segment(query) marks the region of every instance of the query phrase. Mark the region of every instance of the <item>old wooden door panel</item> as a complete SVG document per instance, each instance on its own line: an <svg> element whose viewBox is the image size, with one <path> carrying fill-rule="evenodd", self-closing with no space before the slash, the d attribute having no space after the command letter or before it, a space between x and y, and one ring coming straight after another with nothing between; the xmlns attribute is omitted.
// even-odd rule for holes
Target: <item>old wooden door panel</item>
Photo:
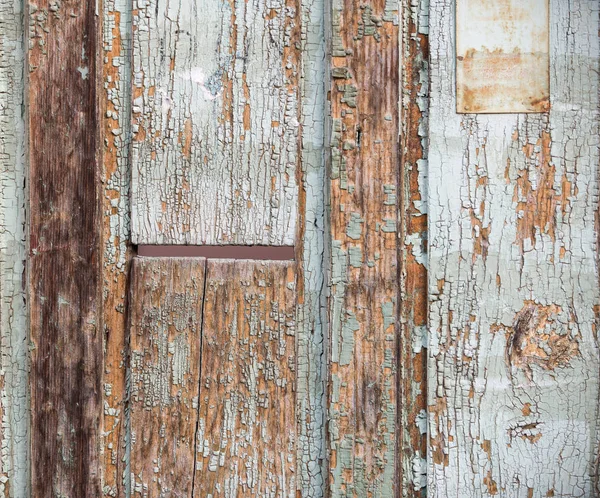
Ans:
<svg viewBox="0 0 600 498"><path fill-rule="evenodd" d="M457 115L455 111L453 26L454 0L434 0L430 12L431 68L429 197L430 269L429 407L430 437L429 497L488 496L593 496L598 493L597 467L599 354L596 332L598 317L597 243L595 227L598 205L598 172L599 4L596 0L550 1L551 91L550 112L538 115Z"/></svg>
<svg viewBox="0 0 600 498"><path fill-rule="evenodd" d="M198 390L200 383L201 334L206 262L203 258L136 258L133 262L130 285L130 394L131 496L157 497L162 496L191 496L195 461L195 440L198 421Z"/></svg>
<svg viewBox="0 0 600 498"><path fill-rule="evenodd" d="M267 2L196 0L139 0L134 16L133 65L133 157L132 235L134 243L293 245L296 226L297 197L296 170L298 162L299 133L300 7L298 0Z"/></svg>
<svg viewBox="0 0 600 498"><path fill-rule="evenodd" d="M294 262L270 262L209 260L207 267L204 326L202 332L202 355L196 471L194 496L263 496L296 497L296 466L297 442L295 407L296 365L295 266Z"/></svg>

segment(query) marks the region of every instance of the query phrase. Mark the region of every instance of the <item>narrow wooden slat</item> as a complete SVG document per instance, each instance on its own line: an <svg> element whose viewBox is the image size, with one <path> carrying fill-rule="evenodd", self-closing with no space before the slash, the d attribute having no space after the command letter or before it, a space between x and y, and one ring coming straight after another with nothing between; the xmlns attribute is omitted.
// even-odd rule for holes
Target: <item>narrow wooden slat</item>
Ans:
<svg viewBox="0 0 600 498"><path fill-rule="evenodd" d="M328 67L326 26L327 4L325 0L302 0L302 55L301 92L302 96L301 115L301 167L298 172L298 234L296 239L297 299L297 394L296 413L298 421L297 486L300 496L307 498L320 498L326 495L328 474L327 427L327 359L327 291L326 278L328 257L327 242L326 204L327 112Z"/></svg>
<svg viewBox="0 0 600 498"><path fill-rule="evenodd" d="M220 2L213 0L146 0L138 2L134 13L133 80L133 200L132 204L133 242L141 244L230 244L293 245L296 225L297 195L296 172L298 160L299 134L300 9L298 0L247 2L243 0Z"/></svg>
<svg viewBox="0 0 600 498"><path fill-rule="evenodd" d="M194 497L215 496L279 496L296 497L296 446L297 436L295 412L296 359L295 336L295 264L288 262L268 262L208 260L203 333L201 377Z"/></svg>
<svg viewBox="0 0 600 498"><path fill-rule="evenodd" d="M427 391L427 378L426 374L427 346L427 174L428 65L429 55L428 20L429 0L402 0L403 38L402 42L401 157L399 182L400 186L400 305L399 402L398 424L396 430L399 443L398 468L403 498L422 498L427 484Z"/></svg>
<svg viewBox="0 0 600 498"><path fill-rule="evenodd" d="M397 185L398 181L399 24L397 3L380 1L365 4L356 0L334 0L333 5L331 35L332 64L331 115L331 186L330 190L331 260L330 336L331 342L330 403L330 492L332 497L351 496L359 497L372 496L391 497L398 491L396 465L397 381L398 249Z"/></svg>
<svg viewBox="0 0 600 498"><path fill-rule="evenodd" d="M130 0L106 0L102 2L103 8L103 91L101 95L101 111L104 134L103 165L102 228L103 328L105 355L103 373L103 463L102 470L104 495L110 497L125 497L126 465L126 382L127 326L126 307L129 271L132 255L130 225L130 194L131 172L129 157L131 142L130 124L131 118L131 20L132 12Z"/></svg>
<svg viewBox="0 0 600 498"><path fill-rule="evenodd" d="M100 140L97 89L97 61L100 18L96 15L97 2L89 0L44 0L28 3L29 83L27 96L29 151L29 296L30 330L32 346L31 363L32 496L100 496L100 439L102 355L102 335L99 329L99 309L100 305L99 212L100 166L98 159Z"/></svg>
<svg viewBox="0 0 600 498"><path fill-rule="evenodd" d="M195 437L198 418L198 398L202 317L206 261L201 258L135 258L132 267L130 289L130 380L131 496L155 497L164 496L191 496L193 480Z"/></svg>
<svg viewBox="0 0 600 498"><path fill-rule="evenodd" d="M454 84L454 0L433 0L430 12L431 71L429 183L429 391L429 497L437 498L497 496L540 497L552 496L589 497L598 494L599 370L597 232L600 110L599 103L600 5L596 0L550 1L551 92L549 113L530 115L457 115Z"/></svg>
<svg viewBox="0 0 600 498"><path fill-rule="evenodd" d="M0 353L0 445L1 449L0 468L0 496L30 496L29 477L30 454L29 441L29 389L28 378L29 356L25 284L24 279L26 251L25 238L25 179L26 175L24 121L24 79L25 67L23 37L23 3L18 0L0 0Z"/></svg>

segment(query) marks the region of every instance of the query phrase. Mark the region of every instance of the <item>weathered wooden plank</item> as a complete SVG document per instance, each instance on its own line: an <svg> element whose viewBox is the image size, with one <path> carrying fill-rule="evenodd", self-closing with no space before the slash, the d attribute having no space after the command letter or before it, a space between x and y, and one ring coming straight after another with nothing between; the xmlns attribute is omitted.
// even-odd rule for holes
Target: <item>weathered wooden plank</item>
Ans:
<svg viewBox="0 0 600 498"><path fill-rule="evenodd" d="M101 495L99 463L101 403L102 335L99 329L100 285L99 235L100 231L99 205L100 167L98 157L100 142L97 89L99 22L94 1L67 0L61 1L45 0L28 4L29 44L28 127L29 149L29 258L28 281L31 343L31 390L32 496L97 496Z"/></svg>
<svg viewBox="0 0 600 498"><path fill-rule="evenodd" d="M269 262L209 260L207 266L206 289L202 338L202 357L194 496L271 496L296 497L296 445L297 437L295 409L296 362L295 331L295 264L291 262Z"/></svg>
<svg viewBox="0 0 600 498"><path fill-rule="evenodd" d="M200 258L134 258L132 267L130 289L130 376L131 478L129 496L157 497L164 496L191 496L194 476L195 438L198 421L198 391L200 383L200 352L206 259Z"/></svg>
<svg viewBox="0 0 600 498"><path fill-rule="evenodd" d="M24 88L23 3L18 0L1 0L0 5L0 131L0 218L0 431L0 495L8 497L29 496L29 464L30 460L29 441L29 390L28 377L29 354L24 282L24 273L26 252L25 241L25 185Z"/></svg>
<svg viewBox="0 0 600 498"><path fill-rule="evenodd" d="M430 439L429 497L502 496L595 496L599 480L594 464L598 438L599 352L595 326L600 295L595 253L598 249L594 222L598 207L599 123L599 4L596 0L550 1L551 111L540 115L456 115L454 86L453 0L433 0L430 12L431 72L429 185L429 262L430 322L428 390Z"/></svg>
<svg viewBox="0 0 600 498"><path fill-rule="evenodd" d="M549 0L500 0L489 2L478 0L456 0L456 96L458 112L471 113L546 112L549 108L550 77L549 68Z"/></svg>
<svg viewBox="0 0 600 498"><path fill-rule="evenodd" d="M296 175L299 141L300 6L298 0L216 2L212 0L140 0L134 13L133 78L133 171L132 228L134 244L234 244L293 245L296 226L297 192Z"/></svg>
<svg viewBox="0 0 600 498"><path fill-rule="evenodd" d="M320 498L326 495L328 474L327 427L327 335L327 291L325 275L328 261L325 208L326 202L326 119L327 115L326 90L329 86L327 73L328 61L326 54L326 3L322 0L302 0L302 19L301 110L301 166L298 177L299 190L298 199L298 232L296 245L297 277L297 393L296 413L298 420L298 461L297 482L300 496L307 498Z"/></svg>
<svg viewBox="0 0 600 498"><path fill-rule="evenodd" d="M427 401L426 396L427 382L426 371L427 351L427 157L428 79L429 42L428 37L428 0L404 0L401 5L403 31L402 35L401 92L401 160L399 181L400 187L400 253L400 300L399 405L398 423L396 430L399 446L398 464L399 478L402 487L401 496L420 498L426 495L427 469Z"/></svg>
<svg viewBox="0 0 600 498"><path fill-rule="evenodd" d="M398 180L399 26L398 3L378 1L367 4L353 0L336 0L332 6L331 48L332 52L331 127L331 181L330 188L331 260L330 337L331 344L330 401L330 490L332 496L392 496L398 491L395 455L397 412L397 345L398 249L397 184Z"/></svg>
<svg viewBox="0 0 600 498"><path fill-rule="evenodd" d="M131 22L132 10L130 0L104 0L103 5L103 74L104 92L101 96L104 138L103 161L102 240L104 363L103 374L103 460L102 464L103 492L105 496L118 497L125 495L125 481L130 477L125 469L126 461L125 390L127 320L125 311L129 269L132 253L130 246L130 191L131 173L129 155L131 140L131 45L132 29Z"/></svg>

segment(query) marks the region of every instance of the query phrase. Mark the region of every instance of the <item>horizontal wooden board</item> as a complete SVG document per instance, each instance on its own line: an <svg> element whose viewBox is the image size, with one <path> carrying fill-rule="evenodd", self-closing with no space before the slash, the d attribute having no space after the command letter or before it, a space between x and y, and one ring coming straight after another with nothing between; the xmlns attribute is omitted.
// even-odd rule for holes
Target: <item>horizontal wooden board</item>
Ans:
<svg viewBox="0 0 600 498"><path fill-rule="evenodd" d="M457 109L459 113L495 113L546 112L549 107L550 78L549 73L549 0L501 0L493 1L471 0L456 0L456 65Z"/></svg>
<svg viewBox="0 0 600 498"><path fill-rule="evenodd" d="M244 497L257 496L296 497L296 429L295 388L296 384L295 313L295 264L288 262L269 262L208 260L202 350L202 368L199 407L197 459L194 496L231 496Z"/></svg>
<svg viewBox="0 0 600 498"><path fill-rule="evenodd" d="M139 0L134 15L133 61L132 236L135 244L188 244L293 245L296 226L297 194L296 175L299 141L300 8L298 0L248 2L241 0L226 2L211 0Z"/></svg>
<svg viewBox="0 0 600 498"><path fill-rule="evenodd" d="M130 295L130 340L131 398L130 402L131 450L131 496L153 497L172 496L191 496L194 464L195 433L197 428L202 314L206 262L201 258L135 258L132 265Z"/></svg>

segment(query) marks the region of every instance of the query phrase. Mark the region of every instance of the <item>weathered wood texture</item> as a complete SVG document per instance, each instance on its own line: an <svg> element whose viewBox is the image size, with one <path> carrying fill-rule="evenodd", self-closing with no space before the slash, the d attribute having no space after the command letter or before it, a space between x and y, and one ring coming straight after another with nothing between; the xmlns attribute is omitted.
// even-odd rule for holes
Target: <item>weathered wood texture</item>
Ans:
<svg viewBox="0 0 600 498"><path fill-rule="evenodd" d="M99 22L94 1L67 0L60 2L48 0L28 4L29 46L28 126L29 134L29 260L28 281L31 343L31 390L32 496L101 496L99 464L101 404L102 336L99 326L100 293L99 216L100 167L98 158L100 129L97 92L97 66Z"/></svg>
<svg viewBox="0 0 600 498"><path fill-rule="evenodd" d="M126 460L125 393L126 356L128 336L126 329L126 301L129 267L132 252L130 246L130 190L131 172L129 158L131 139L130 126L131 114L131 47L132 29L131 22L132 10L130 0L104 0L103 5L103 77L104 91L101 95L101 111L104 136L103 164L102 233L103 320L104 346L103 390L103 453L102 470L104 495L114 497L124 496L125 483L129 476L125 469Z"/></svg>
<svg viewBox="0 0 600 498"><path fill-rule="evenodd" d="M29 496L29 387L28 382L29 350L25 303L24 274L26 249L25 244L25 193L24 74L23 19L23 3L19 0L2 0L0 4L0 268L0 478L0 496L13 497Z"/></svg>
<svg viewBox="0 0 600 498"><path fill-rule="evenodd" d="M200 365L202 318L206 261L202 258L135 258L132 267L130 287L130 402L131 486L130 495L146 497L179 496L191 496L194 476L195 438L198 422L198 390L200 383Z"/></svg>
<svg viewBox="0 0 600 498"><path fill-rule="evenodd" d="M594 464L598 447L598 388L599 354L597 334L599 292L596 259L598 249L594 224L598 207L599 121L599 3L594 0L551 0L550 19L551 95L549 113L537 115L456 115L454 84L454 0L432 0L430 14L431 72L429 178L429 263L430 321L428 389L430 439L428 496L449 498L470 496L585 497L598 494L598 474Z"/></svg>
<svg viewBox="0 0 600 498"><path fill-rule="evenodd" d="M367 4L353 0L337 0L332 3L331 36L332 63L331 114L331 182L330 186L331 260L330 333L331 348L330 397L330 490L332 496L374 496L391 497L398 491L395 456L396 441L398 272L397 259L398 243L397 191L398 171L399 33L398 4L380 1Z"/></svg>
<svg viewBox="0 0 600 498"><path fill-rule="evenodd" d="M427 182L428 70L429 49L428 32L428 14L429 2L425 0L404 0L401 5L402 13L401 109L401 162L399 179L400 193L400 276L399 280L400 292L399 405L398 424L395 431L399 442L398 473L402 488L401 497L426 497L427 466L427 401L426 397L427 323Z"/></svg>
<svg viewBox="0 0 600 498"><path fill-rule="evenodd" d="M326 194L325 162L326 158L325 118L327 114L326 99L327 78L326 35L326 3L322 0L302 0L302 41L301 88L301 166L298 172L299 193L298 198L298 233L296 241L297 301L297 384L296 408L298 437L298 457L297 485L301 496L307 498L320 498L326 495L328 464L326 425L327 407L327 305L325 276L328 254L326 235L327 221L325 216Z"/></svg>
<svg viewBox="0 0 600 498"><path fill-rule="evenodd" d="M295 264L291 262L269 262L208 260L202 339L202 357L194 496L296 496L296 442L295 391L296 379L295 314L296 304L295 281Z"/></svg>
<svg viewBox="0 0 600 498"><path fill-rule="evenodd" d="M502 0L491 2L476 0L456 0L456 92L457 112L472 113L546 112L549 108L550 79L549 74L549 0Z"/></svg>
<svg viewBox="0 0 600 498"><path fill-rule="evenodd" d="M300 6L298 0L246 2L242 0L219 2L211 0L144 0L138 2L134 15L133 70L133 178L132 227L134 243L293 245L296 226L297 192L296 174L299 142Z"/></svg>

